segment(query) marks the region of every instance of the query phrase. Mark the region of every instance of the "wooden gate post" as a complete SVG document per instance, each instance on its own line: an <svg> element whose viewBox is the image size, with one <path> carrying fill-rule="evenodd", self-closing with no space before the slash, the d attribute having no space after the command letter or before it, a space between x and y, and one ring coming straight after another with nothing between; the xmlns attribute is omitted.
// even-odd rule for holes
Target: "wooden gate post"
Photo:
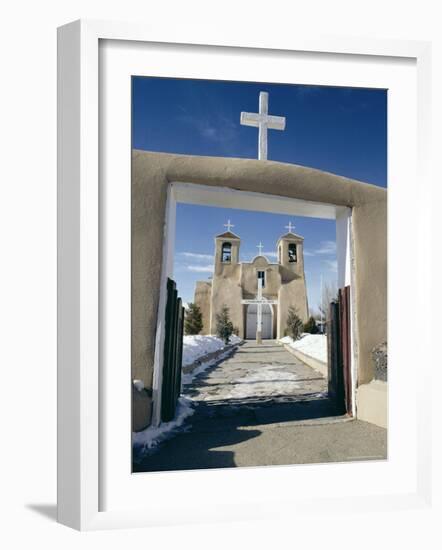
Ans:
<svg viewBox="0 0 442 550"><path fill-rule="evenodd" d="M334 301L330 303L329 325L327 334L328 342L328 389L329 397L334 401L336 408L336 415L345 414L345 397L343 380L342 357L340 321L340 308L338 302Z"/></svg>
<svg viewBox="0 0 442 550"><path fill-rule="evenodd" d="M340 322L342 365L343 382L345 405L347 413L351 415L352 409L351 380L351 347L350 312L350 287L347 286L339 290Z"/></svg>
<svg viewBox="0 0 442 550"><path fill-rule="evenodd" d="M177 404L181 390L182 348L184 321L184 311L181 298L178 298L178 293L176 289L176 283L172 280L168 278L167 287L167 298L165 322L164 360L163 365L162 399L161 412L161 421L166 422L171 421L175 416Z"/></svg>

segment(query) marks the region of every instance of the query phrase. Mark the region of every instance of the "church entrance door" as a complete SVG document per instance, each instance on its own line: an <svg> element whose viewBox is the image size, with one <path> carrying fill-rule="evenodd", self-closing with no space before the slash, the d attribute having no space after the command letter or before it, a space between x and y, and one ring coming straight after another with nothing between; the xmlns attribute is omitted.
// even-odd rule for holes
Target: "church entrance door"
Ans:
<svg viewBox="0 0 442 550"><path fill-rule="evenodd" d="M257 304L249 304L247 307L246 330L246 339L256 339L257 323ZM262 305L262 339L273 339L273 329L272 331L273 321L272 310L270 305Z"/></svg>

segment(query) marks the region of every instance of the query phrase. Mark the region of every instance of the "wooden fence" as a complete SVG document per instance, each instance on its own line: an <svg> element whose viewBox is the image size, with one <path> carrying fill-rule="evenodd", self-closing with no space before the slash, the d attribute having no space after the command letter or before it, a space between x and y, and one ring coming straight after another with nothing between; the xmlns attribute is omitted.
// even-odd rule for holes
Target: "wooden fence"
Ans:
<svg viewBox="0 0 442 550"><path fill-rule="evenodd" d="M172 421L175 416L178 399L180 395L181 389L182 358L183 348L184 309L182 306L182 300L178 296L175 282L168 278L167 285L167 300L165 322L165 334L162 389L161 412L161 418L162 422Z"/></svg>
<svg viewBox="0 0 442 550"><path fill-rule="evenodd" d="M352 409L351 352L350 296L350 287L348 286L339 290L338 299L330 304L328 329L327 333L328 345L328 390L330 398L334 400L337 410L337 414L351 414Z"/></svg>

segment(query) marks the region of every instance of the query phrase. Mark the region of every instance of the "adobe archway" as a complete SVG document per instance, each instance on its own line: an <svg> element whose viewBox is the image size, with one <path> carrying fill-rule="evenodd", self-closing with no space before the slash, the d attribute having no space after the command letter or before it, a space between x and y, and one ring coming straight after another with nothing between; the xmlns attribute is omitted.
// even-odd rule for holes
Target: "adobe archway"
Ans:
<svg viewBox="0 0 442 550"><path fill-rule="evenodd" d="M348 246L352 247L353 266L344 265L344 271L352 270L352 299L355 341L358 347L353 351L357 358L355 375L359 385L370 382L373 377L371 351L378 343L387 340L387 193L385 189L317 170L289 164L244 159L199 157L133 151L132 166L132 378L143 381L147 392L143 403L139 399L133 415L135 429L141 429L150 423L151 399L158 399L158 380L154 381L154 368L161 346L156 345L157 321L164 307L160 300L160 289L168 266L163 265L164 251L164 225L166 220L168 191L172 182L183 182L224 191L234 190L276 197L298 199L319 207L324 204L352 209L351 230L352 242L347 238Z"/></svg>

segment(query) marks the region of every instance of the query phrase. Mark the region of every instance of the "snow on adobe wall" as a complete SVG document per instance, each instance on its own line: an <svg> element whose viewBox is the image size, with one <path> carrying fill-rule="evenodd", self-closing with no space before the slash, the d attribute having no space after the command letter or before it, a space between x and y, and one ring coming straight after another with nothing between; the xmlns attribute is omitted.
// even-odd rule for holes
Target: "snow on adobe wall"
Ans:
<svg viewBox="0 0 442 550"><path fill-rule="evenodd" d="M205 335L185 335L183 341L183 367L191 364L200 358L206 355L225 348L226 347L223 341L219 338L215 336ZM239 344L242 340L238 336L232 335L230 339L230 344Z"/></svg>
<svg viewBox="0 0 442 550"><path fill-rule="evenodd" d="M304 333L300 339L295 341L289 336L280 339L280 342L287 344L292 348L325 363L327 362L327 339L326 335L318 334L314 335L312 334Z"/></svg>

